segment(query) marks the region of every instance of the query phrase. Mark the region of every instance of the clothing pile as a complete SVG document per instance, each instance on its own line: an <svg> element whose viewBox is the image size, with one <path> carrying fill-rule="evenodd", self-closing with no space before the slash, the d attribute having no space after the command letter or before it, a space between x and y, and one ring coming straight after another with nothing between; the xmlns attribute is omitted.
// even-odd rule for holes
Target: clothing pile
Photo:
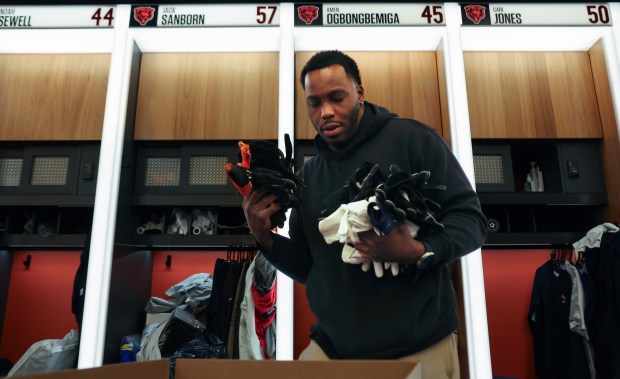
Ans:
<svg viewBox="0 0 620 379"><path fill-rule="evenodd" d="M287 209L298 206L300 201L300 193L303 182L298 176L293 173L292 150L292 145L289 135L285 134L286 157L273 142L261 140L245 143L239 140L238 145L240 151L239 162L235 165L228 163L225 167L227 175L231 178L233 184L242 196L246 196L251 188L268 188L270 192L276 195L281 208L271 218L273 227L283 227L286 220L285 214Z"/></svg>
<svg viewBox="0 0 620 379"><path fill-rule="evenodd" d="M159 359L170 356L185 344L198 336L210 337L204 323L204 317L211 296L213 284L213 276L208 273L197 273L170 287L165 294L170 298L166 299L152 296L145 308L147 315L146 324L141 336L139 350L136 355L136 360L141 361ZM224 358L228 355L224 347L220 346L218 357ZM216 341L216 345L222 345L221 341Z"/></svg>
<svg viewBox="0 0 620 379"><path fill-rule="evenodd" d="M165 294L170 298L151 297L145 309L147 315L146 324L141 335L128 336L123 339L121 349L121 362L155 360L164 357L170 359L172 371L177 358L210 358L265 359L276 358L276 270L264 257L253 250L251 254L230 251L227 259L217 258L213 274L206 273L195 274L168 289Z"/></svg>
<svg viewBox="0 0 620 379"><path fill-rule="evenodd" d="M419 230L432 231L442 230L444 226L434 218L434 213L440 209L440 205L423 195L425 190L445 190L445 186L427 184L431 173L427 171L412 174L403 171L395 164L390 165L390 173L386 178L377 165L365 161L347 181L344 186L332 193L325 201L327 207L320 213L324 216L319 222L319 230L328 244L336 242L344 243L342 254L343 261L352 264L361 264L364 271L368 271L372 263L376 277L383 277L384 269L390 271L395 277L400 271L399 264L391 262L375 262L362 258L355 248L353 244L360 242L358 233L373 230L379 235L388 235L399 221L406 223L412 238L416 237Z"/></svg>

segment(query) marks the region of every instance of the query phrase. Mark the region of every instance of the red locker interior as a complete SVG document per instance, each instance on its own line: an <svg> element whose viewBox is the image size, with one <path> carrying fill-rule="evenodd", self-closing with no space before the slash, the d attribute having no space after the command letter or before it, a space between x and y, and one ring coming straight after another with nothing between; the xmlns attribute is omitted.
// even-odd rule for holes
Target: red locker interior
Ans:
<svg viewBox="0 0 620 379"><path fill-rule="evenodd" d="M74 278L80 262L80 251L15 251L13 256L6 310L0 344L0 357L7 357L12 363L16 362L33 343L46 339L61 339L73 329L78 329L75 317L71 311L71 302ZM30 266L26 267L23 262L31 255Z"/></svg>

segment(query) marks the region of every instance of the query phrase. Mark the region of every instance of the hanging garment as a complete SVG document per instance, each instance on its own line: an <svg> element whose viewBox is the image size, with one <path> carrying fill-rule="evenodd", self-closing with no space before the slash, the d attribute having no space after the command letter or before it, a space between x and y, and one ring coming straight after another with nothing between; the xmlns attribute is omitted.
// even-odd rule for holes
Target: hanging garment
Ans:
<svg viewBox="0 0 620 379"><path fill-rule="evenodd" d="M239 327L239 359L245 359L262 360L264 357L261 348L260 342L256 333L255 316L255 307L253 297L251 291L256 263L255 259L250 265L246 273L246 287L244 297L240 307L241 313Z"/></svg>
<svg viewBox="0 0 620 379"><path fill-rule="evenodd" d="M206 323L207 329L219 339L224 341L224 328L222 327L221 314L223 307L223 303L225 300L225 280L230 266L228 261L224 259L218 258L215 263L213 275L213 284L211 297L207 309L207 316Z"/></svg>
<svg viewBox="0 0 620 379"><path fill-rule="evenodd" d="M244 297L245 289L245 278L250 262L246 261L243 261L242 270L238 282L235 295L234 304L231 317L227 342L227 348L232 359L239 359L239 333L240 307Z"/></svg>
<svg viewBox="0 0 620 379"><path fill-rule="evenodd" d="M582 282L582 275L577 268L568 262L564 262L566 263L560 267L565 269L570 275L572 286L571 298L569 310L569 327L571 331L581 336L583 341L586 357L591 378L596 378L596 373L594 361L594 353L590 342L585 319L585 297L584 288Z"/></svg>
<svg viewBox="0 0 620 379"><path fill-rule="evenodd" d="M590 297L586 311L586 324L594 352L596 373L598 378L620 378L620 274L620 232L604 232L600 239L600 247L586 248L584 254L587 269L590 276L588 296Z"/></svg>
<svg viewBox="0 0 620 379"><path fill-rule="evenodd" d="M275 268L269 264L270 263L260 254L255 260L256 264L251 291L255 306L255 319L256 333L259 339L263 355L267 359L275 357L270 355L267 346L267 339L266 334L276 330L272 329L268 330L276 318L276 303L277 287L275 277ZM265 282L271 278L274 278L269 282ZM258 288L261 288L260 293Z"/></svg>
<svg viewBox="0 0 620 379"><path fill-rule="evenodd" d="M254 277L254 287L260 296L266 296L269 292L273 290L274 302L276 293L274 289L276 278L277 270L262 254L258 254L255 259L256 263ZM266 327L264 332L265 346L263 347L266 355L271 358L276 358L276 329L277 317L272 317L271 320Z"/></svg>
<svg viewBox="0 0 620 379"><path fill-rule="evenodd" d="M232 260L228 262L229 268L227 271L227 275L224 281L224 289L223 296L220 302L219 324L218 329L222 335L221 339L226 345L228 342L229 330L235 305L235 300L238 286L243 270L244 262Z"/></svg>
<svg viewBox="0 0 620 379"><path fill-rule="evenodd" d="M572 287L571 279L567 271L560 268L556 261L549 260L536 270L528 316L528 323L533 335L535 363L535 369L538 379L548 378L579 379L591 378L581 337L571 331L568 325Z"/></svg>

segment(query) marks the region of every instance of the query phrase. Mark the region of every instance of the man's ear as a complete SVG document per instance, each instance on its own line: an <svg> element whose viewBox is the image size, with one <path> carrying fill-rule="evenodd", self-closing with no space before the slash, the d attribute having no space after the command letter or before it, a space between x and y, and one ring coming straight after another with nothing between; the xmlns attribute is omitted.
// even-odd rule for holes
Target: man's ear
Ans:
<svg viewBox="0 0 620 379"><path fill-rule="evenodd" d="M364 89L362 85L356 85L356 91L358 95L360 102L362 102L365 100Z"/></svg>

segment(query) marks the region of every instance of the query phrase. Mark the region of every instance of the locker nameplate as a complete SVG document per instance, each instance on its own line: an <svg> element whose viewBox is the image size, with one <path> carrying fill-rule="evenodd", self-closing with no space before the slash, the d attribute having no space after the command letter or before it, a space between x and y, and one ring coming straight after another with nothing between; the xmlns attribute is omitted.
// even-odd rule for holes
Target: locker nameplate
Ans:
<svg viewBox="0 0 620 379"><path fill-rule="evenodd" d="M445 25L444 9L442 3L427 4L423 3L416 4L384 3L369 4L363 3L358 4L342 3L324 3L304 4L295 4L295 16L294 25L299 26L422 26Z"/></svg>
<svg viewBox="0 0 620 379"><path fill-rule="evenodd" d="M106 28L114 26L116 7L107 5L44 6L2 6L0 8L0 29L55 28Z"/></svg>
<svg viewBox="0 0 620 379"><path fill-rule="evenodd" d="M131 7L129 27L197 27L230 26L279 26L279 6L275 4L226 4L192 5L160 4L158 5L135 5Z"/></svg>
<svg viewBox="0 0 620 379"><path fill-rule="evenodd" d="M468 4L461 4L462 24L468 26L612 26L611 11L606 3L570 3L554 4L536 3L526 4L476 3Z"/></svg>

